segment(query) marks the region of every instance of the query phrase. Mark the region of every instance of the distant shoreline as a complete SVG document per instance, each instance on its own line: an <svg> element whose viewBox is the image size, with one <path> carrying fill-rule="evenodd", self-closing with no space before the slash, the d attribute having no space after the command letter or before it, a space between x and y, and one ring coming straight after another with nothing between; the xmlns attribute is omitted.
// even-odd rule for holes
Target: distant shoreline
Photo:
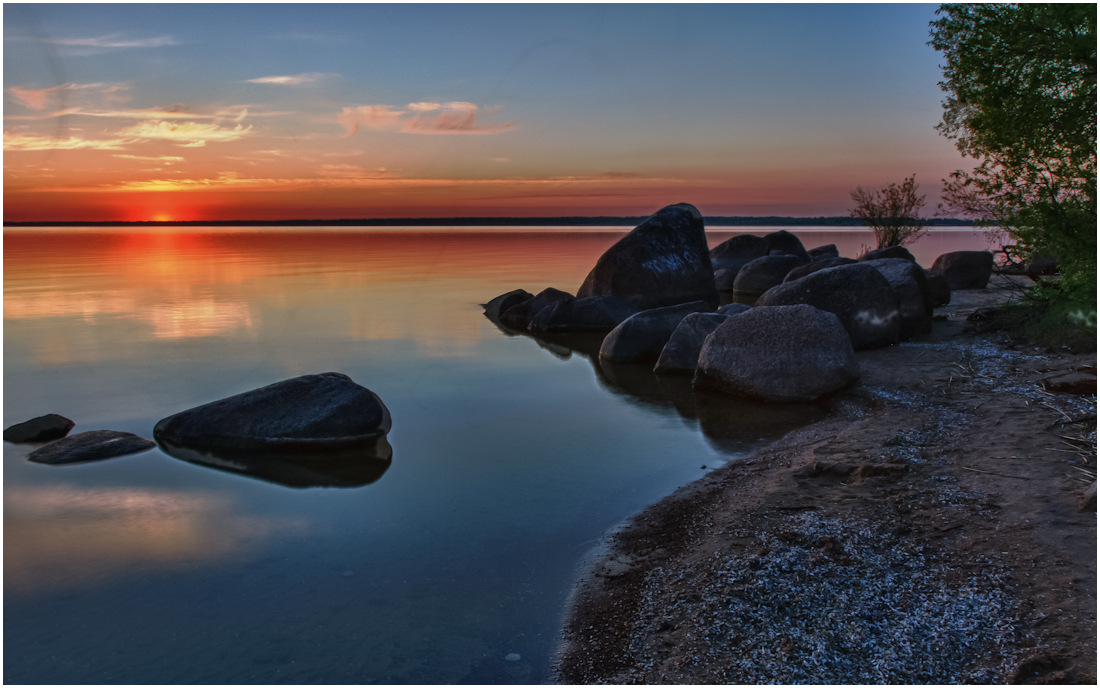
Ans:
<svg viewBox="0 0 1100 688"><path fill-rule="evenodd" d="M441 218L370 218L323 220L317 219L275 220L131 221L40 221L4 222L4 227L192 227L215 226L248 227L288 227L360 226L367 227L390 226L401 227L410 226L635 226L646 220L645 216L612 217L608 216L588 217L563 216L559 217L463 217ZM865 227L861 219L850 217L715 216L703 218L708 226L808 226ZM926 219L923 224L930 227L963 227L980 226L974 221L949 218Z"/></svg>

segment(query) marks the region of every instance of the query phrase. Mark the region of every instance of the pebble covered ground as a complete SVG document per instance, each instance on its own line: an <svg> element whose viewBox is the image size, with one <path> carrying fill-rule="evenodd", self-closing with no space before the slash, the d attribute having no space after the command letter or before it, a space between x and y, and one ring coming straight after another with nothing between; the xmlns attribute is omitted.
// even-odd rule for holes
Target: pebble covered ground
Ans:
<svg viewBox="0 0 1100 688"><path fill-rule="evenodd" d="M1095 357L1021 347L1000 336L965 332L965 315L997 294L982 294L970 304L956 303L925 340L861 353L862 383L832 399L828 418L791 434L745 460L726 465L641 513L610 536L574 589L555 678L562 683L946 684L961 683L1096 683L1096 514L1083 495L1096 478L1096 390L1089 394L1051 393L1043 380L1071 372L1095 375Z"/></svg>

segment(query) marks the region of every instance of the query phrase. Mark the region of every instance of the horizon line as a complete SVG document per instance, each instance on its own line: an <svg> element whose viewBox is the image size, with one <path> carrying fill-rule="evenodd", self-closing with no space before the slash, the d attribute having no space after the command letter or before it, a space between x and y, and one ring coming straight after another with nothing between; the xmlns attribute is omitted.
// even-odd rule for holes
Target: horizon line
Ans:
<svg viewBox="0 0 1100 688"><path fill-rule="evenodd" d="M22 221L4 221L4 227L159 226L307 226L500 226L504 225L525 226L577 225L586 226L638 225L651 215L633 216L601 216L496 217L388 218L296 219L274 220L181 220L101 221L79 220L56 221L46 220ZM780 226L836 226L869 227L861 219L848 216L716 216L703 216L705 223L730 226ZM921 218L920 224L926 226L981 226L979 221L954 218Z"/></svg>

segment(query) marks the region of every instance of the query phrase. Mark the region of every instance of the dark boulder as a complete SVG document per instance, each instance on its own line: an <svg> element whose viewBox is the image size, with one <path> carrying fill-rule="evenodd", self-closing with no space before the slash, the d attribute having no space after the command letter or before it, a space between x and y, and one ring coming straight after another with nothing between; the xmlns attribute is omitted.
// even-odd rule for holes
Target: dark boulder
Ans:
<svg viewBox="0 0 1100 688"><path fill-rule="evenodd" d="M946 278L952 290L985 289L992 272L993 264L993 254L988 251L958 251L940 255L935 261L931 269L932 273Z"/></svg>
<svg viewBox="0 0 1100 688"><path fill-rule="evenodd" d="M859 258L860 262L893 258L904 259L915 263L916 259L907 249L901 246L891 246L869 251Z"/></svg>
<svg viewBox="0 0 1100 688"><path fill-rule="evenodd" d="M54 465L61 465L102 460L124 455L147 451L157 446L154 442L131 433L106 430L95 430L76 434L48 444L30 453L27 458L33 462Z"/></svg>
<svg viewBox="0 0 1100 688"><path fill-rule="evenodd" d="M654 361L658 358L672 333L683 318L692 313L711 311L713 306L705 301L692 302L643 311L628 318L609 333L602 343L599 354L600 358L620 362Z"/></svg>
<svg viewBox="0 0 1100 688"><path fill-rule="evenodd" d="M607 332L638 311L626 301L608 296L595 296L577 299L571 298L557 301L539 311L531 320L527 329L533 333L596 332Z"/></svg>
<svg viewBox="0 0 1100 688"><path fill-rule="evenodd" d="M872 266L884 276L890 284L898 301L898 306L901 319L901 338L905 340L931 332L932 317L934 306L931 290L923 268L913 262L898 258L891 258L868 261L864 263Z"/></svg>
<svg viewBox="0 0 1100 688"><path fill-rule="evenodd" d="M775 306L807 304L836 315L850 336L852 345L856 350L875 348L895 344L900 341L900 316L897 299L889 282L877 269L863 262L820 270L796 280L773 287L758 299L757 306Z"/></svg>
<svg viewBox="0 0 1100 688"><path fill-rule="evenodd" d="M829 258L836 258L840 257L839 250L835 244L829 244L807 250L808 255L812 261L816 261Z"/></svg>
<svg viewBox="0 0 1100 688"><path fill-rule="evenodd" d="M730 303L719 308L716 312L723 315L730 316L735 315L750 309L750 306L740 303Z"/></svg>
<svg viewBox="0 0 1100 688"><path fill-rule="evenodd" d="M757 307L728 319L706 338L699 356L694 382L695 389L718 391L739 396L775 402L813 402L859 378L859 370L849 337L837 316L806 305L772 307Z"/></svg>
<svg viewBox="0 0 1100 688"><path fill-rule="evenodd" d="M699 354L705 338L730 316L717 312L700 312L689 314L683 318L672 333L668 341L663 348L654 369L655 373L665 374L672 373L693 373L697 365Z"/></svg>
<svg viewBox="0 0 1100 688"><path fill-rule="evenodd" d="M543 309L559 301L570 300L575 297L565 292L552 287L545 289L532 298L517 303L501 313L499 321L504 326L516 331L526 331L532 319Z"/></svg>
<svg viewBox="0 0 1100 688"><path fill-rule="evenodd" d="M491 320L495 322L499 322L502 313L511 307L527 301L535 297L528 291L521 289L517 289L494 298L487 303L483 305L485 315Z"/></svg>
<svg viewBox="0 0 1100 688"><path fill-rule="evenodd" d="M57 414L49 414L13 425L3 431L3 441L15 443L31 443L52 441L64 437L76 425L73 421Z"/></svg>
<svg viewBox="0 0 1100 688"><path fill-rule="evenodd" d="M789 282L795 280L822 269L855 263L854 259L843 257L828 257L826 258L817 259L810 263L796 267L789 272L784 278L784 282Z"/></svg>
<svg viewBox="0 0 1100 688"><path fill-rule="evenodd" d="M737 270L723 268L715 271L714 274L716 289L721 293L730 291L737 274Z"/></svg>
<svg viewBox="0 0 1100 688"><path fill-rule="evenodd" d="M715 271L728 270L732 272L733 276L746 264L752 260L768 255L770 250L767 240L762 237L750 234L739 234L715 246L710 252L712 264Z"/></svg>
<svg viewBox="0 0 1100 688"><path fill-rule="evenodd" d="M791 270L807 262L795 255L769 255L754 260L745 265L739 272L733 284L732 299L737 302L753 305L759 296L776 285L781 284L785 276Z"/></svg>
<svg viewBox="0 0 1100 688"><path fill-rule="evenodd" d="M196 407L161 420L154 428L154 438L163 445L205 452L259 452L321 455L326 453L349 452L376 445L375 440L389 431L392 423L389 412L377 395L340 373L331 372L297 377Z"/></svg>
<svg viewBox="0 0 1100 688"><path fill-rule="evenodd" d="M625 300L641 311L700 299L716 306L719 301L702 216L694 206L682 203L665 207L650 217L613 245L601 256L578 290L577 298L596 296L612 296Z"/></svg>
<svg viewBox="0 0 1100 688"><path fill-rule="evenodd" d="M941 275L936 275L925 269L925 275L929 286L933 308L943 306L949 304L951 299L951 288L949 283L946 278Z"/></svg>
<svg viewBox="0 0 1100 688"><path fill-rule="evenodd" d="M811 259L800 239L792 233L786 230L780 230L767 234L764 238L768 245L770 255L778 254L793 255L800 257L804 262L809 262Z"/></svg>

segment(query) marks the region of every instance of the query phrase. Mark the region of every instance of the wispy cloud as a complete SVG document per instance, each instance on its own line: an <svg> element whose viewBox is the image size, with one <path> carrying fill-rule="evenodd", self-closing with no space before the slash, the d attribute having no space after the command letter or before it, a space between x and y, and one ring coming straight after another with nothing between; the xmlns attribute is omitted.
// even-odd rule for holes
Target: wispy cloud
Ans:
<svg viewBox="0 0 1100 688"><path fill-rule="evenodd" d="M90 139L74 136L64 137L53 137L4 132L3 139L3 150L9 151L77 150L82 149L105 150L122 150L128 145L134 142L134 138Z"/></svg>
<svg viewBox="0 0 1100 688"><path fill-rule="evenodd" d="M294 75L285 75L265 76L247 80L248 83L295 86L309 84L332 78L337 75L321 73L305 73Z"/></svg>
<svg viewBox="0 0 1100 688"><path fill-rule="evenodd" d="M124 38L118 33L95 37L71 38L55 38L47 39L47 42L62 46L104 49L140 48L154 48L175 45L180 43L170 36L163 36L144 38Z"/></svg>
<svg viewBox="0 0 1100 688"><path fill-rule="evenodd" d="M31 88L18 85L7 87L7 92L16 102L32 110L40 111L50 108L63 108L75 104L70 101L79 100L84 106L91 102L99 102L128 90L129 84L96 82L86 84L68 83L46 88Z"/></svg>
<svg viewBox="0 0 1100 688"><path fill-rule="evenodd" d="M478 119L481 114L491 115L496 114L497 108L482 110L474 103L456 101L444 103L421 102L411 103L401 109L386 105L366 105L344 108L337 118L349 136L363 127L382 130L394 130L412 134L495 134L514 129L514 122L493 125L480 123Z"/></svg>
<svg viewBox="0 0 1100 688"><path fill-rule="evenodd" d="M252 126L245 127L239 124L233 128L224 128L214 123L192 122L149 121L140 123L122 130L119 134L128 137L150 140L164 140L173 141L183 147L202 147L208 142L225 142L239 139L252 134Z"/></svg>
<svg viewBox="0 0 1100 688"><path fill-rule="evenodd" d="M143 161L167 164L177 164L185 161L185 158L181 156L170 156L166 155L158 156L147 156L128 154L114 154L112 157L129 160Z"/></svg>

